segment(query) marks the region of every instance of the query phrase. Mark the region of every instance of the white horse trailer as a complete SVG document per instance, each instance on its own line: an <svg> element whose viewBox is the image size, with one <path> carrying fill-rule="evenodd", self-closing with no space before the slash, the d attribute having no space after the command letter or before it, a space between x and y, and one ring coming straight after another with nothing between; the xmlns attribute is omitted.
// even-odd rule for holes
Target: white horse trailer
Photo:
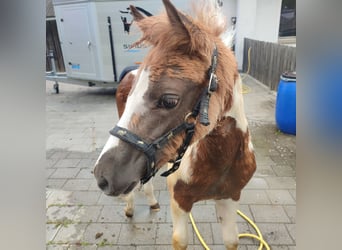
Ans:
<svg viewBox="0 0 342 250"><path fill-rule="evenodd" d="M133 19L129 9L129 5L134 5L143 15L148 16L160 13L163 9L163 5L161 0L122 0L118 1L112 0L53 0L57 26L66 72L62 73L56 73L54 68L53 55L50 56L51 58L53 70L46 75L46 79L55 81L55 89L58 94L58 81L80 84L85 84L88 86L111 86L115 87L127 70L138 66L142 61L147 52L148 48L142 46L131 48L129 47L140 38L141 34L137 26L131 24ZM183 10L189 13L190 6L189 1L179 0L172 0L173 4L178 8ZM218 1L222 5L222 1Z"/></svg>

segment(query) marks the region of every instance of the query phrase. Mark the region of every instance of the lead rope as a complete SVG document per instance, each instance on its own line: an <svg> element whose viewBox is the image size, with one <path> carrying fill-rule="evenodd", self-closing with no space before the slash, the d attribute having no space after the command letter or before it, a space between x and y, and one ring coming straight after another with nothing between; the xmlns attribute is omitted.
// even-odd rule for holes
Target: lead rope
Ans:
<svg viewBox="0 0 342 250"><path fill-rule="evenodd" d="M245 234L239 234L239 238L246 237L250 237L256 239L260 241L260 244L258 250L262 250L264 246L267 250L270 250L270 248L268 244L264 239L259 229L255 223L243 213L239 210L236 212L254 228L258 235L252 234L243 233ZM191 213L189 213L189 217L195 232L198 238L202 245L206 250L210 250L210 249L202 237L195 223Z"/></svg>

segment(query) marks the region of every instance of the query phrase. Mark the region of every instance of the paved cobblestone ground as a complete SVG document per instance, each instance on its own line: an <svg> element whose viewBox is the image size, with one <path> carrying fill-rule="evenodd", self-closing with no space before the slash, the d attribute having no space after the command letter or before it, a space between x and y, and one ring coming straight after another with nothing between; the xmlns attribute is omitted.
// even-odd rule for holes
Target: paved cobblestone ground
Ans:
<svg viewBox="0 0 342 250"><path fill-rule="evenodd" d="M113 89L92 88L60 83L60 94L54 94L53 82L46 81L46 114L47 118L46 145L46 176L47 180L46 197L46 241L47 249L129 249L141 250L156 249L170 249L172 228L166 180L158 176L154 181L156 196L161 206L160 212L151 212L141 191L136 192L136 207L134 217L130 219L126 218L123 209L125 204L121 199L108 197L101 193L91 172L94 164L109 135L108 130L118 121ZM296 195L295 136L282 134L276 128L274 120L275 93L268 90L248 75L243 81L250 91L245 94L245 106L257 159L257 172L242 193L240 209L257 224L266 240L273 250L295 249ZM192 212L200 232L211 249L224 249L214 204L211 200L195 204ZM247 250L258 249L258 241L244 237L240 242L239 249ZM188 229L190 233L189 242L189 249L203 249L189 222ZM238 225L240 233L254 233L254 229L239 216Z"/></svg>

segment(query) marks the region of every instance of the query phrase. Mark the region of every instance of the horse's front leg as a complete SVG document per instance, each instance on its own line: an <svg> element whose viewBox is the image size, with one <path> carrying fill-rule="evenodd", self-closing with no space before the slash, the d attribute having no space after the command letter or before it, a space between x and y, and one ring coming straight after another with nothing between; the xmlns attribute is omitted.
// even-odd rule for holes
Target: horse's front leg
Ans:
<svg viewBox="0 0 342 250"><path fill-rule="evenodd" d="M154 193L154 189L152 181L152 179L151 179L142 187L144 188L144 192L147 198L147 200L151 210L154 211L158 211L160 210L160 206L158 202L155 197Z"/></svg>
<svg viewBox="0 0 342 250"><path fill-rule="evenodd" d="M134 190L130 192L130 193L123 197L126 202L125 213L126 216L128 217L132 217L134 213Z"/></svg>
<svg viewBox="0 0 342 250"><path fill-rule="evenodd" d="M172 239L173 249L178 250L184 250L187 248L188 242L188 233L187 229L188 221L188 215L190 214L181 209L176 201L172 198L171 199L171 211L173 226L173 234Z"/></svg>
<svg viewBox="0 0 342 250"><path fill-rule="evenodd" d="M177 174L176 173L167 177L167 182L170 195L170 201L171 213L173 225L173 232L172 241L173 249L178 250L183 250L187 248L188 242L188 233L187 229L188 221L188 217L189 213L180 208L179 204L177 202L174 198L174 187L178 180Z"/></svg>
<svg viewBox="0 0 342 250"><path fill-rule="evenodd" d="M231 199L226 199L222 200L216 200L216 209L218 218L221 223L222 229L222 233L224 244L227 250L237 250L238 246L238 230L236 222L238 205L239 205L238 201L234 201Z"/></svg>

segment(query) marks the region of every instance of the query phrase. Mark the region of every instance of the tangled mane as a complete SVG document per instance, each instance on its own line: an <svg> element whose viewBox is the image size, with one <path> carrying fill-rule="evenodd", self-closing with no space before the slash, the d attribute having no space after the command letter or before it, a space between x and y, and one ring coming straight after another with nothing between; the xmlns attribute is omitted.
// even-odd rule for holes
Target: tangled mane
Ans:
<svg viewBox="0 0 342 250"><path fill-rule="evenodd" d="M216 0L203 0L192 2L192 11L191 16L184 13L174 8L168 0L163 0L164 5L170 5L165 9L168 11L156 16L144 17L131 5L131 9L135 22L141 30L143 35L140 40L135 43L135 45L144 43L152 46L140 69L149 68L150 73L149 77L150 83L158 83L163 76L190 81L203 86L208 86L208 70L211 64L212 53L216 45L218 52L218 64L216 72L219 81L218 90L212 94L211 103L209 109L209 117L212 122L209 127L199 126L198 133L203 135L213 128L217 120L220 120L226 112L230 109L232 101L232 92L235 80L238 76L237 65L234 56L231 51L222 41L220 35L226 30L226 23L221 10L217 5Z"/></svg>

